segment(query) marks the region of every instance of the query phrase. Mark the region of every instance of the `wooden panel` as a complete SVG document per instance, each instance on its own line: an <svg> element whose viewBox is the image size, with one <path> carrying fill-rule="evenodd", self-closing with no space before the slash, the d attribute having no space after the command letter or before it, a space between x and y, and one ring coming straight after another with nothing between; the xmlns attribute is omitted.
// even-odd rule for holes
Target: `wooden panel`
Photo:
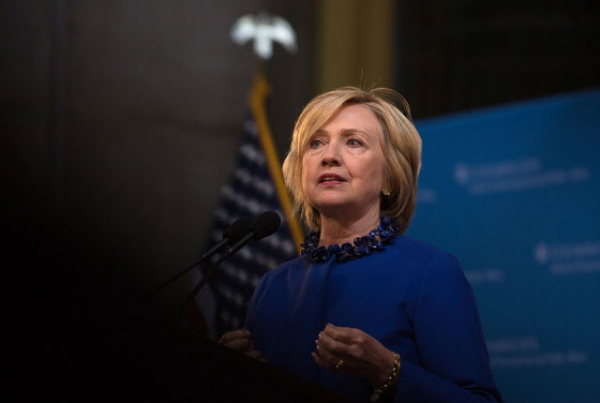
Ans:
<svg viewBox="0 0 600 403"><path fill-rule="evenodd" d="M525 2L482 2L468 1L456 2L403 0L398 9L396 88L407 96L416 118L448 113L600 85L600 43L599 39L600 16L598 3L581 0L569 1L554 1L532 0Z"/></svg>

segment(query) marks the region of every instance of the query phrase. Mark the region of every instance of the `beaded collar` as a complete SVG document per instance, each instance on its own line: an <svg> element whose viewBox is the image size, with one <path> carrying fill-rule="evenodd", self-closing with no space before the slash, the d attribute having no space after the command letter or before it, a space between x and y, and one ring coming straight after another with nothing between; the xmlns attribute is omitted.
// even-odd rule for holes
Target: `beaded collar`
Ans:
<svg viewBox="0 0 600 403"><path fill-rule="evenodd" d="M372 231L367 235L355 239L353 245L349 243L345 243L341 245L333 244L326 247L318 245L319 241L319 232L311 232L305 237L304 242L301 246L301 256L306 259L311 263L322 263L328 260L333 255L338 262L342 262L358 258L369 255L373 252L384 250L386 244L391 244L396 236L401 233L401 229L397 224L396 220L383 216L377 229Z"/></svg>

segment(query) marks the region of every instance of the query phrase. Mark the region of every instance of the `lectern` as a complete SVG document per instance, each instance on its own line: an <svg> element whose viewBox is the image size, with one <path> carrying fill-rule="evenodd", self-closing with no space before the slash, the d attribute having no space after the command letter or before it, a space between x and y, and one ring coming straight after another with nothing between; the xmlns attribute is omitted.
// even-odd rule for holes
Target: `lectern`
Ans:
<svg viewBox="0 0 600 403"><path fill-rule="evenodd" d="M220 345L180 326L172 326L147 317L131 318L128 322L98 323L81 332L72 327L64 343L56 343L52 354L41 363L37 363L38 378L45 384L38 389L29 390L23 395L45 398L104 401L219 402L348 402L349 400L261 361L251 358Z"/></svg>

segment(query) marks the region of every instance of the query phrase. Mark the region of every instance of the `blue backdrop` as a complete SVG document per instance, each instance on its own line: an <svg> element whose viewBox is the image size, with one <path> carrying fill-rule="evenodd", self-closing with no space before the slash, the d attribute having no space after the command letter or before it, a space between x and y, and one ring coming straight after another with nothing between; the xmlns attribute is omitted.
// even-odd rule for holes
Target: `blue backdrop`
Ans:
<svg viewBox="0 0 600 403"><path fill-rule="evenodd" d="M457 255L477 297L493 369L498 384L507 402L600 402L600 89L585 91L415 122L423 140L423 160L417 209L407 235L430 243Z"/></svg>

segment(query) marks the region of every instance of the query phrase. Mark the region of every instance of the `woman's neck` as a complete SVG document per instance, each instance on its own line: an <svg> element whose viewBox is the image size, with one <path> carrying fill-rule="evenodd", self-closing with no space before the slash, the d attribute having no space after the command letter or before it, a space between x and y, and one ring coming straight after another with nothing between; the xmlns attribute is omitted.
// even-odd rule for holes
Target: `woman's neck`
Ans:
<svg viewBox="0 0 600 403"><path fill-rule="evenodd" d="M330 218L321 216L319 246L326 246L333 244L337 244L341 245L345 243L353 243L354 239L365 235L378 227L380 221L379 212L375 215L373 214L362 217L356 220L345 218Z"/></svg>

